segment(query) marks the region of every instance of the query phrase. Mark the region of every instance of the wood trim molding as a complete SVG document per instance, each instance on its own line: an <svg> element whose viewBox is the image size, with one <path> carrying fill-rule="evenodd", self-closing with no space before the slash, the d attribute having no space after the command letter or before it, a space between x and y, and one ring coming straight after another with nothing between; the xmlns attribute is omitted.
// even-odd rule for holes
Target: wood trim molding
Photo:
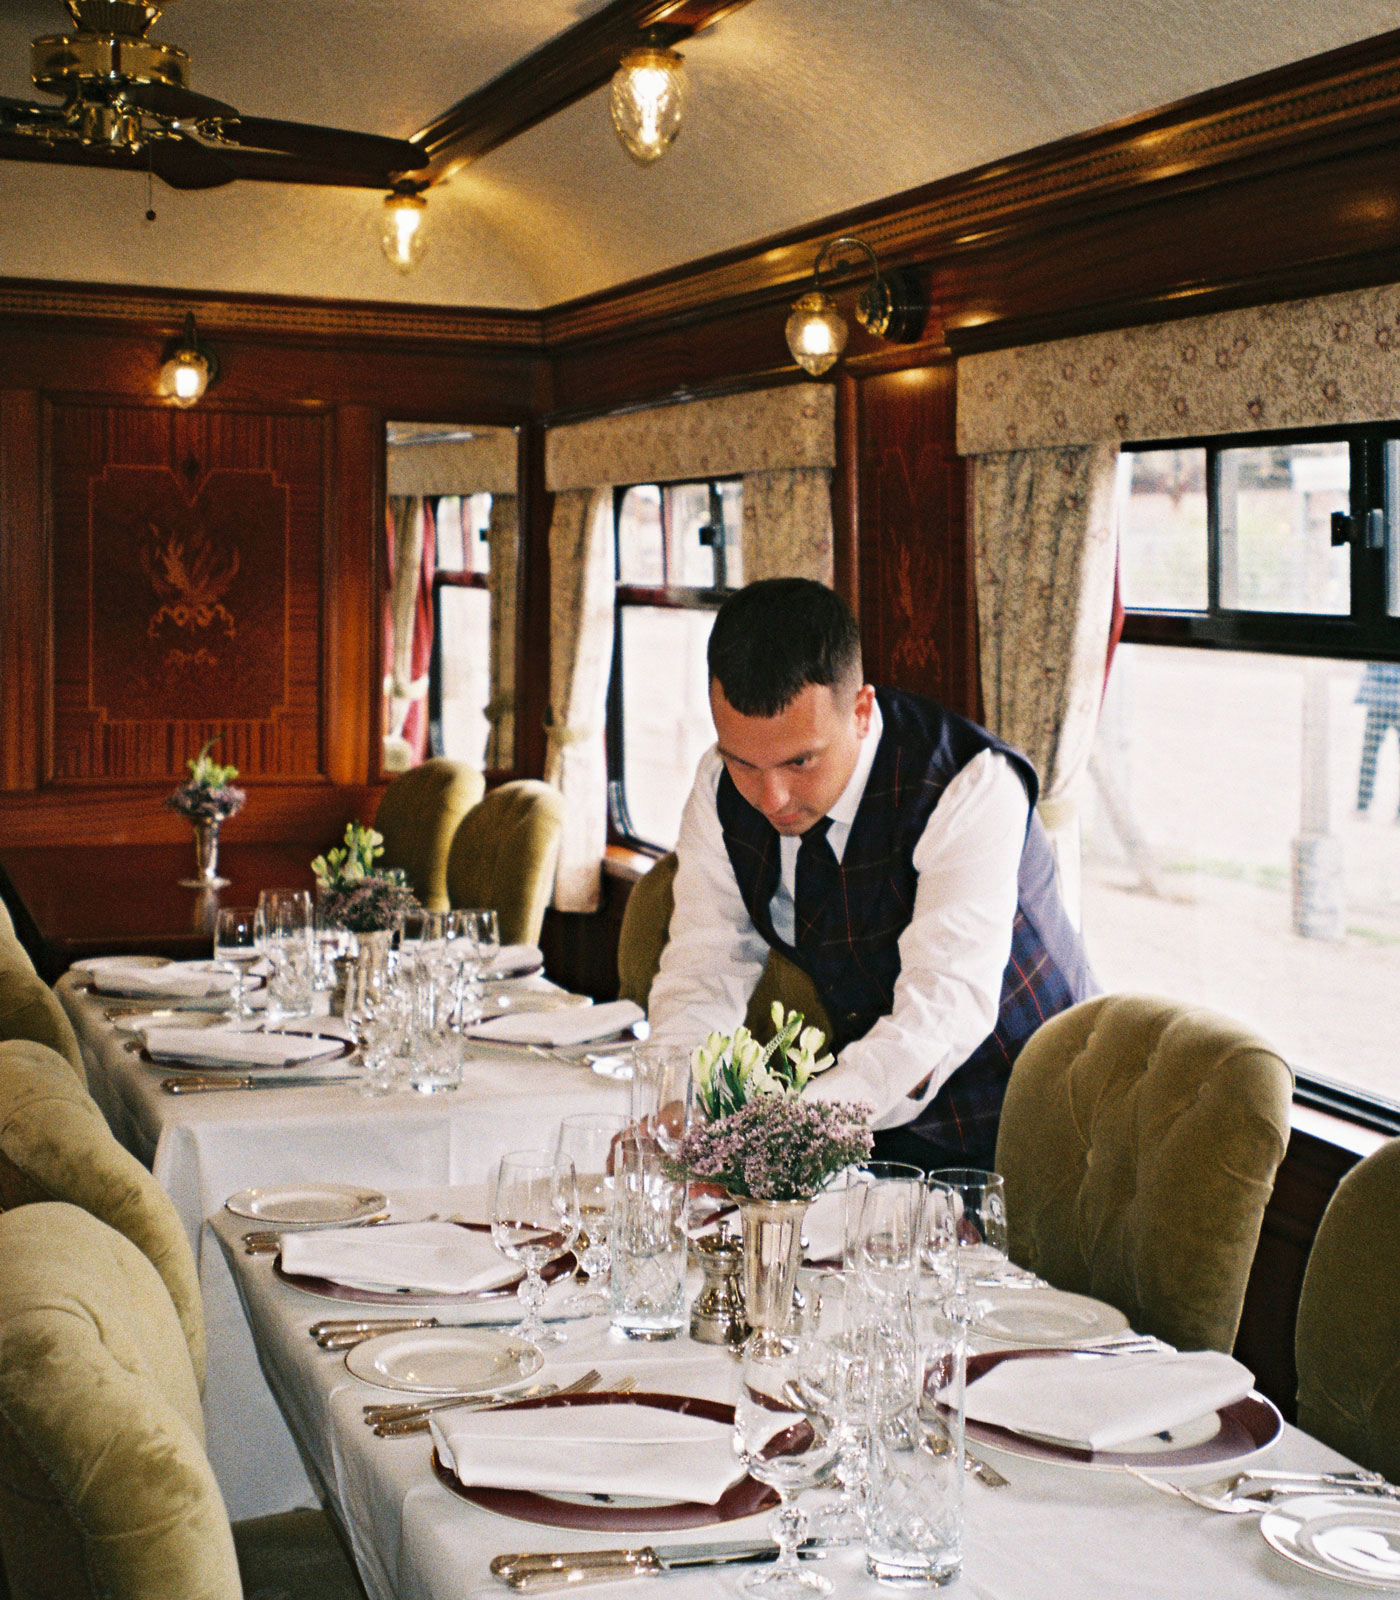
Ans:
<svg viewBox="0 0 1400 1600"><path fill-rule="evenodd" d="M203 331L228 333L234 331L317 340L358 340L471 344L537 352L542 350L542 319L538 312L465 307L400 305L383 303L301 299L289 296L199 293L190 291L0 278L0 318L48 319L88 323L136 325L177 333L187 311L193 312Z"/></svg>

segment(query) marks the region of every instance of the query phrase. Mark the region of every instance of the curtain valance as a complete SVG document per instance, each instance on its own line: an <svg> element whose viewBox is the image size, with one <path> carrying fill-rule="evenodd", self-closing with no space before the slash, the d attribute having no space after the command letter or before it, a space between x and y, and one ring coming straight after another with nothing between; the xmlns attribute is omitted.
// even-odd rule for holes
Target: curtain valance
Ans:
<svg viewBox="0 0 1400 1600"><path fill-rule="evenodd" d="M546 483L551 491L594 488L604 485L741 475L797 468L831 468L835 461L835 389L827 384L802 384L673 404L566 425L549 431L546 444Z"/></svg>
<svg viewBox="0 0 1400 1600"><path fill-rule="evenodd" d="M1121 441L1379 421L1400 416L1400 284L1317 298L1248 308L966 357L957 362L958 450L964 456Z"/></svg>
<svg viewBox="0 0 1400 1600"><path fill-rule="evenodd" d="M516 434L512 428L472 427L469 438L453 439L434 437L445 432L440 424L394 424L394 438L388 443L386 468L387 492L390 496L427 496L484 493L516 495L518 482Z"/></svg>

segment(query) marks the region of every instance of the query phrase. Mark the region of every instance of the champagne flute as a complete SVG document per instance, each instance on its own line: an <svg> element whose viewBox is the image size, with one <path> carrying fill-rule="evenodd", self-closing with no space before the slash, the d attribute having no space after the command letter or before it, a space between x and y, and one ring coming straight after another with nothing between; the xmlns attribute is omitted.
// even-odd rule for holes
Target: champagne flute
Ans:
<svg viewBox="0 0 1400 1600"><path fill-rule="evenodd" d="M259 958L259 918L255 908L243 908L220 908L216 918L213 942L213 956L216 969L231 974L234 981L229 995L233 1014L238 1017L249 1017L253 1011L244 998L247 967Z"/></svg>
<svg viewBox="0 0 1400 1600"><path fill-rule="evenodd" d="M589 1289L569 1297L569 1309L580 1314L607 1314L611 1298L598 1287L610 1268L609 1230L614 1190L612 1167L616 1142L627 1126L625 1116L608 1113L577 1113L562 1118L556 1143L556 1155L571 1159L575 1169L580 1209L579 1264L588 1281Z"/></svg>
<svg viewBox="0 0 1400 1600"><path fill-rule="evenodd" d="M551 1151L530 1150L503 1155L495 1179L492 1206L492 1237L497 1250L526 1268L517 1292L522 1308L522 1320L513 1330L519 1338L537 1347L563 1341L564 1333L544 1326L539 1313L547 1293L541 1270L568 1250L578 1236L580 1221L577 1181L572 1161Z"/></svg>

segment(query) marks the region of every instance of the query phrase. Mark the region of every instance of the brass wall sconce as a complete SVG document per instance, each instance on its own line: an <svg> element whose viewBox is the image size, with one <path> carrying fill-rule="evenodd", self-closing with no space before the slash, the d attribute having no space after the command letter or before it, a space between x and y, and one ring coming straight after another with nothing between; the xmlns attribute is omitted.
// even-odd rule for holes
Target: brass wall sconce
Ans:
<svg viewBox="0 0 1400 1600"><path fill-rule="evenodd" d="M424 254L427 242L425 226L427 203L421 193L422 186L411 180L400 180L385 199L381 243L385 256L396 269L404 273L411 271Z"/></svg>
<svg viewBox="0 0 1400 1600"><path fill-rule="evenodd" d="M166 348L160 379L161 392L184 409L198 402L219 374L219 361L213 349L199 340L193 312L186 315L182 334Z"/></svg>
<svg viewBox="0 0 1400 1600"><path fill-rule="evenodd" d="M896 342L916 342L922 333L929 309L916 270L903 267L883 276L872 248L855 236L840 236L824 245L814 264L813 287L796 301L786 324L786 340L794 359L806 372L821 376L840 359L850 333L845 319L822 287L822 272L843 254L859 253L866 258L874 279L857 301L856 316L864 328L875 336Z"/></svg>
<svg viewBox="0 0 1400 1600"><path fill-rule="evenodd" d="M625 53L612 79L609 104L614 128L625 150L639 165L650 165L665 153L680 131L687 85L683 57L668 47L663 31L650 33L643 44Z"/></svg>

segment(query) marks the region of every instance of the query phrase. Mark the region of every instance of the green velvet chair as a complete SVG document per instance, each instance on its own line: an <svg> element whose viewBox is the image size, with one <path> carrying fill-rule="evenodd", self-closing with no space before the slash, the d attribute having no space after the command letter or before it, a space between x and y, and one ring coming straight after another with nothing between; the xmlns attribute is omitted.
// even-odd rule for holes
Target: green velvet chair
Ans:
<svg viewBox="0 0 1400 1600"><path fill-rule="evenodd" d="M441 911L449 908L446 879L448 854L458 826L465 814L482 799L485 778L479 771L460 763L435 757L392 779L377 808L374 825L384 838L384 852L379 865L403 869L420 902L428 910Z"/></svg>
<svg viewBox="0 0 1400 1600"><path fill-rule="evenodd" d="M323 1515L303 1513L254 1520L233 1530L206 1455L199 1396L179 1321L155 1269L130 1242L77 1207L48 1202L0 1214L0 1555L12 1600L363 1600L363 1590Z"/></svg>
<svg viewBox="0 0 1400 1600"><path fill-rule="evenodd" d="M8 910L0 902L0 1040L28 1039L48 1046L62 1055L86 1086L86 1073L77 1039L66 1013L48 985L43 982L15 933Z"/></svg>
<svg viewBox="0 0 1400 1600"><path fill-rule="evenodd" d="M448 895L453 908L495 908L498 913L502 943L537 943L554 881L563 824L563 802L556 789L532 779L505 783L489 793L460 821L447 863Z"/></svg>
<svg viewBox="0 0 1400 1600"><path fill-rule="evenodd" d="M1045 1023L1025 1045L1013 1069L1000 1123L995 1162L1005 1181L1011 1258L1062 1289L1094 1296L1119 1307L1135 1327L1185 1349L1232 1349L1265 1207L1289 1136L1292 1076L1282 1058L1249 1031L1212 1011L1149 996L1116 993L1082 1002Z"/></svg>
<svg viewBox="0 0 1400 1600"><path fill-rule="evenodd" d="M178 1314L188 1348L188 1359L202 1390L205 1368L205 1329L199 1283L191 1247L171 1200L149 1171L114 1139L101 1112L62 1059L47 1047L26 1041L0 1043L0 1210L58 1199L83 1208L129 1239L153 1263Z"/></svg>
<svg viewBox="0 0 1400 1600"><path fill-rule="evenodd" d="M618 959L620 994L646 1009L652 987L669 934L677 857L669 851L635 884L627 902L619 932ZM770 1008L776 999L788 1009L800 1011L808 1023L831 1035L829 1017L810 976L778 952L772 950L747 1008L746 1024L756 1037L765 1041L774 1033Z"/></svg>
<svg viewBox="0 0 1400 1600"><path fill-rule="evenodd" d="M1308 1260L1299 1305L1296 1332L1299 1426L1350 1458L1400 1484L1400 1139L1393 1140L1360 1163L1342 1180L1323 1217Z"/></svg>

